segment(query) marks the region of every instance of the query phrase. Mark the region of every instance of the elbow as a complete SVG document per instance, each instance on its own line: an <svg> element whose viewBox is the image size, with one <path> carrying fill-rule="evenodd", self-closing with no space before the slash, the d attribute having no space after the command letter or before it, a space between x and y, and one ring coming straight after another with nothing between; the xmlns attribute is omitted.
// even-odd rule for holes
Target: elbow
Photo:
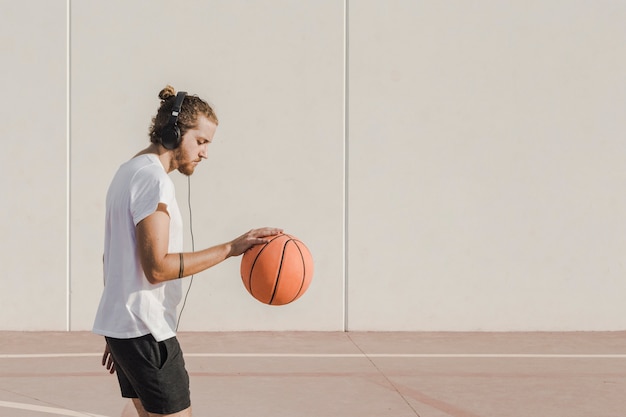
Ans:
<svg viewBox="0 0 626 417"><path fill-rule="evenodd" d="M149 255L145 256L140 255L140 264L146 279L151 285L159 284L172 279L171 272L168 273L168 263L166 257L158 257Z"/></svg>
<svg viewBox="0 0 626 417"><path fill-rule="evenodd" d="M149 283L155 285L166 281L169 279L162 273L163 272L156 269L144 269L144 274L146 278Z"/></svg>

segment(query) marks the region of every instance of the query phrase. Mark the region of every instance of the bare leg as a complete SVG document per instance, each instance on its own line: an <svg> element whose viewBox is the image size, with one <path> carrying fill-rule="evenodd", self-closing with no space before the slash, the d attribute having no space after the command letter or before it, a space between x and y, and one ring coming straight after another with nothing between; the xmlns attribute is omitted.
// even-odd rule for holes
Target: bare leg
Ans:
<svg viewBox="0 0 626 417"><path fill-rule="evenodd" d="M142 405L140 400L136 398L134 398L127 406L124 410L128 409L129 414L123 414L123 416L121 417L127 417L125 416L132 417L130 416L137 417L135 416L142 417L149 417L149 415L145 410Z"/></svg>
<svg viewBox="0 0 626 417"><path fill-rule="evenodd" d="M188 408L177 413L164 415L162 414L156 414L145 411L141 402L139 399L131 399L133 400L128 402L123 411L121 417L192 417L191 411L191 407Z"/></svg>
<svg viewBox="0 0 626 417"><path fill-rule="evenodd" d="M128 400L128 401L122 412L121 417L138 417L138 414L135 406L132 400Z"/></svg>

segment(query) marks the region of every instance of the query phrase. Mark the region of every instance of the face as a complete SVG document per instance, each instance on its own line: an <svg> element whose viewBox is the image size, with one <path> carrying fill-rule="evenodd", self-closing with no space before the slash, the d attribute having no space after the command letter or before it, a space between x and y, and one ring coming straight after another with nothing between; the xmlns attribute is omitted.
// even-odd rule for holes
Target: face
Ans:
<svg viewBox="0 0 626 417"><path fill-rule="evenodd" d="M198 117L197 123L195 128L189 130L183 135L181 143L179 147L175 149L172 168L177 170L183 174L188 176L192 175L196 167L202 159L206 159L208 145L212 142L217 126L214 122L210 121L207 117L202 115Z"/></svg>

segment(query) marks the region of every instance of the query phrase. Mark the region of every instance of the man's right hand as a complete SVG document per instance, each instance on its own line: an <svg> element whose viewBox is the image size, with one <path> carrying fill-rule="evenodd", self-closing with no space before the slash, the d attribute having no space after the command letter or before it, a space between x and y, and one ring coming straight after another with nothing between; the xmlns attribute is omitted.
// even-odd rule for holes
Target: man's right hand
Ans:
<svg viewBox="0 0 626 417"><path fill-rule="evenodd" d="M253 229L235 239L229 243L230 248L229 257L234 256L238 256L242 254L253 246L266 243L269 241L268 237L274 236L283 233L282 229L278 228L264 227L266 228Z"/></svg>

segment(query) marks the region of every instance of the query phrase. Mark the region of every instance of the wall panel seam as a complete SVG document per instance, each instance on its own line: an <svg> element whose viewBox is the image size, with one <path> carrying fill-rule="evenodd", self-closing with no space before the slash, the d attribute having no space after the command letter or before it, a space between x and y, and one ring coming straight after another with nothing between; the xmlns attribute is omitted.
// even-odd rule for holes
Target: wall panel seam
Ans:
<svg viewBox="0 0 626 417"><path fill-rule="evenodd" d="M348 294L349 276L348 248L349 242L349 98L348 94L349 90L349 62L348 58L349 36L348 18L349 8L349 0L344 0L344 46L343 50L344 54L344 65L343 72L344 84L343 117L344 129L343 133L344 151L343 160L344 168L343 188L344 200L344 211L343 215L344 219L343 256L344 268L343 272L344 278L343 289L344 293L343 300L343 332L349 331L349 317L348 308L349 298Z"/></svg>
<svg viewBox="0 0 626 417"><path fill-rule="evenodd" d="M66 0L66 331L72 331L71 320L71 225L71 85L71 4L71 0Z"/></svg>

